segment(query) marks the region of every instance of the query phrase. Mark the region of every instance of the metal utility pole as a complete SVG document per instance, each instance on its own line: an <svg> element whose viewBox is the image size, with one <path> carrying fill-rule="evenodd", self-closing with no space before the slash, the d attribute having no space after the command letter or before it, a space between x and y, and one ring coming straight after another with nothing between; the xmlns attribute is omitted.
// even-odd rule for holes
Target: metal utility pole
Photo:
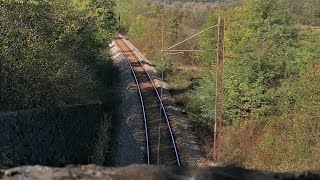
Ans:
<svg viewBox="0 0 320 180"><path fill-rule="evenodd" d="M158 166L160 163L160 153L161 135L161 130L162 112L161 106L163 95L163 84L162 86L164 75L164 71L162 67L161 74L161 81L160 98L160 114L158 130L158 153L157 151L158 156L157 158ZM161 52L162 63L164 63L164 30L164 9L162 9L160 13L161 13L161 27L162 25L161 32L161 47L162 51Z"/></svg>
<svg viewBox="0 0 320 180"><path fill-rule="evenodd" d="M225 25L225 18L219 16L218 21L217 43L217 49L216 70L216 84L215 105L215 109L214 130L214 142L213 144L214 162L217 162L221 160L221 132L223 117L223 90L224 68L224 47Z"/></svg>
<svg viewBox="0 0 320 180"><path fill-rule="evenodd" d="M120 12L119 10L118 17L119 15L118 20L118 30L120 33L121 27L121 19Z"/></svg>
<svg viewBox="0 0 320 180"><path fill-rule="evenodd" d="M164 37L164 27L165 29L164 24L164 9L162 9L161 16L162 31L161 32L162 36L161 34L162 42L161 41L162 46L162 63L164 63L164 52L165 54L164 49L165 42ZM163 82L163 74L164 76L163 72L164 74L163 70L164 71L162 67L161 77L161 81ZM161 99L162 101L162 97L163 89L162 84L161 85Z"/></svg>

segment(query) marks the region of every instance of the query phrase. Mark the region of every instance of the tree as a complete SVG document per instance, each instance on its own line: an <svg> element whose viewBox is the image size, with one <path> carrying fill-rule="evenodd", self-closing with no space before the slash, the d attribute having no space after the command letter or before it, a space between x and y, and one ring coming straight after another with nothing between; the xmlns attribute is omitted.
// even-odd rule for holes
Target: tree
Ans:
<svg viewBox="0 0 320 180"><path fill-rule="evenodd" d="M250 114L263 115L271 113L276 113L272 109L274 103L268 92L269 89L278 88L281 84L281 80L289 76L288 72L292 72L288 69L288 65L295 60L293 52L298 35L297 30L293 24L293 20L287 12L283 10L276 0L261 1L259 0L250 0L245 3L243 7L236 9L229 19L234 22L228 22L229 26L227 33L227 47L231 55L226 64L226 79L228 88L227 95L234 94L230 93L235 89L244 89L244 92L239 94L243 100L239 104L240 114ZM233 109L234 105L230 104L228 109ZM236 16L241 12L246 16ZM240 33L235 31L241 28ZM237 19L236 23L233 19Z"/></svg>
<svg viewBox="0 0 320 180"><path fill-rule="evenodd" d="M296 61L294 51L296 47L295 43L298 37L297 29L294 25L292 18L287 12L283 10L278 1L274 0L269 0L265 1L259 0L248 0L241 6L236 7L228 12L227 22L226 39L225 81L224 96L224 118L225 122L231 122L236 119L243 119L253 117L260 117L278 113L276 103L272 94L272 89L280 88L282 80L290 76L294 71L290 69ZM200 40L200 47L206 48L214 46L211 32L203 34ZM197 57L205 63L212 60L213 55L208 53L202 53ZM195 93L209 87L208 83L200 83ZM214 24L216 17L208 18L207 24ZM212 110L208 109L200 114L213 114ZM213 100L209 98L213 94L207 94L207 99Z"/></svg>
<svg viewBox="0 0 320 180"><path fill-rule="evenodd" d="M36 0L32 1L24 0L20 1L12 0L5 1L1 0L0 3L1 14L0 21L0 54L1 64L0 75L1 79L0 94L0 110L14 110L42 106L47 106L84 103L99 98L96 86L97 82L91 66L94 61L92 60L99 58L101 50L109 40L114 26L113 21L109 22L107 18L112 10L112 6L111 1L87 1L90 6L85 8L91 9L91 11L85 11L71 2L63 0L55 1L48 1ZM96 7L103 7L109 9L110 12L102 10L96 9ZM103 6L102 2L106 2L105 7Z"/></svg>

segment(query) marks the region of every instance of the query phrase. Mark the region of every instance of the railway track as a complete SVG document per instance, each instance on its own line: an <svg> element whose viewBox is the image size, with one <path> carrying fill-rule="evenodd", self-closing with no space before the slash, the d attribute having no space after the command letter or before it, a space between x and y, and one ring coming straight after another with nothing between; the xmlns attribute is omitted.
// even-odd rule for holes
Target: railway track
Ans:
<svg viewBox="0 0 320 180"><path fill-rule="evenodd" d="M145 133L146 145L146 162L149 164L176 165L180 166L181 165L179 156L175 140L170 121L157 89L152 79L148 73L144 68L142 63L139 59L122 38L123 37L118 37L115 41L118 46L121 50L124 56L131 68L138 89L141 105L142 112L143 116Z"/></svg>

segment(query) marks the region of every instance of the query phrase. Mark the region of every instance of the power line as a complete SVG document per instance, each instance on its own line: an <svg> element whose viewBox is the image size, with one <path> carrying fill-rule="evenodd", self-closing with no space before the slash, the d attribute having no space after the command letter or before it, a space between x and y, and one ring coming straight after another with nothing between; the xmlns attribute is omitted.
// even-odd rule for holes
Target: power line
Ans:
<svg viewBox="0 0 320 180"><path fill-rule="evenodd" d="M205 50L164 50L164 52L196 52L211 51L216 51L216 49L207 49Z"/></svg>
<svg viewBox="0 0 320 180"><path fill-rule="evenodd" d="M167 49L168 50L172 49L172 48L177 46L191 39L200 34L213 28L219 26L217 25L219 24L215 25L206 29L205 29L201 31L186 39L172 46Z"/></svg>

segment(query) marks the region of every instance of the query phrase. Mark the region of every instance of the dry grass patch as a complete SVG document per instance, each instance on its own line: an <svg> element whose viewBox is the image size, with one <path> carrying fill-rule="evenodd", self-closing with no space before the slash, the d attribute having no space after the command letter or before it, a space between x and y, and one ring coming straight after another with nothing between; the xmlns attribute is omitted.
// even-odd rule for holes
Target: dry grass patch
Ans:
<svg viewBox="0 0 320 180"><path fill-rule="evenodd" d="M94 147L93 154L90 158L90 162L91 162L98 165L102 165L105 163L107 154L109 149L110 139L111 120L111 117L108 117L105 113L103 119L101 119L100 126L98 130L98 136L96 140L94 140Z"/></svg>

